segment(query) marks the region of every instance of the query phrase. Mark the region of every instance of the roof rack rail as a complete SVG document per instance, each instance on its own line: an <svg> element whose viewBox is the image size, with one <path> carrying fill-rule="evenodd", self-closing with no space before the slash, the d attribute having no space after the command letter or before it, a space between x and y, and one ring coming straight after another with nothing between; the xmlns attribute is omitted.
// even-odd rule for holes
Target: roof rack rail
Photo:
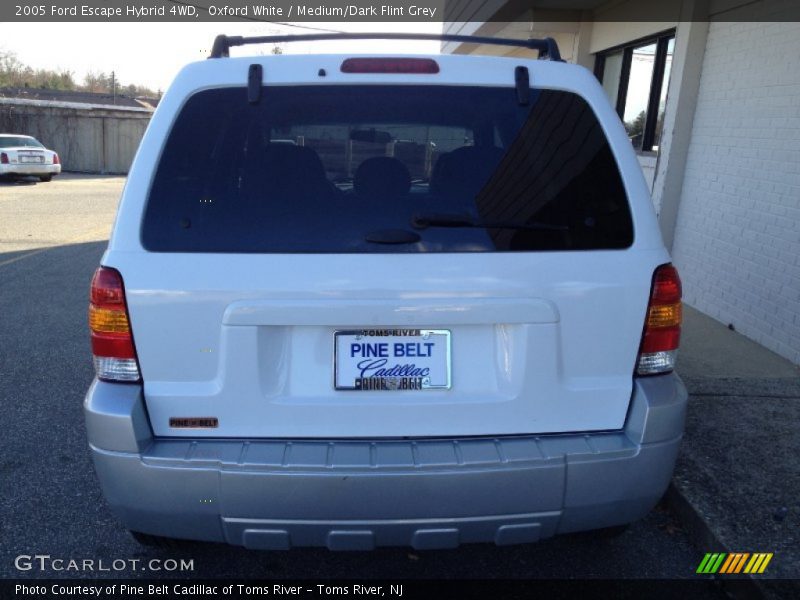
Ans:
<svg viewBox="0 0 800 600"><path fill-rule="evenodd" d="M230 47L254 44L259 44L339 40L420 40L470 43L522 47L539 51L539 59L563 62L556 42L553 38L531 39L526 40L477 36L446 34L375 33L323 33L317 34L266 36L245 37L220 35L216 37L209 58L220 58L229 56Z"/></svg>

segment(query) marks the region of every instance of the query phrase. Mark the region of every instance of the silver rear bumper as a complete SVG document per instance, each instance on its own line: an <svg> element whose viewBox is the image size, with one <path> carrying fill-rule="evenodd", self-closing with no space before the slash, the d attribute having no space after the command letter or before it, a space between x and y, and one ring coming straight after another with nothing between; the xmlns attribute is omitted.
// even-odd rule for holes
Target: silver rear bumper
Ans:
<svg viewBox="0 0 800 600"><path fill-rule="evenodd" d="M622 524L641 518L654 506L669 484L683 431L687 394L677 375L637 379L626 425L623 431L602 433L422 440L197 440L152 438L140 386L94 382L84 400L89 441L101 487L115 515L130 529L162 536L225 542L260 549L284 549L294 546L325 546L337 550L409 545L417 549L448 548L470 542L523 543L557 534Z"/></svg>
<svg viewBox="0 0 800 600"><path fill-rule="evenodd" d="M13 164L6 164L0 165L0 176L18 176L31 175L35 176L44 175L57 175L61 173L61 165L25 163Z"/></svg>

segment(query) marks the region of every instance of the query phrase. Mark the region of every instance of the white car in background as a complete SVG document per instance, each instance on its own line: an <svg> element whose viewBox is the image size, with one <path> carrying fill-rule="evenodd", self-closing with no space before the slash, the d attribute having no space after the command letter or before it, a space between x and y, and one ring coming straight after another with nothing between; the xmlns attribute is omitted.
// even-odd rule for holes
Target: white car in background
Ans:
<svg viewBox="0 0 800 600"><path fill-rule="evenodd" d="M0 134L0 177L34 176L45 182L51 181L52 177L61 173L61 166L59 156L55 151L45 148L43 144L31 136L12 134Z"/></svg>

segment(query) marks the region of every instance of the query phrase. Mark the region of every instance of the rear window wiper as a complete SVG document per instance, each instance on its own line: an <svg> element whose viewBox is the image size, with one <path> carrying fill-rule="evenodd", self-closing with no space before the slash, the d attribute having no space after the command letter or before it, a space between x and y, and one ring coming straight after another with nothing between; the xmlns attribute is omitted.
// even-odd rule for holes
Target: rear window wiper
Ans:
<svg viewBox="0 0 800 600"><path fill-rule="evenodd" d="M454 214L419 214L412 217L411 224L413 228L420 230L433 227L446 228L469 228L502 229L536 230L541 231L568 231L569 227L536 222L524 222L502 221L493 222L473 220L470 216Z"/></svg>

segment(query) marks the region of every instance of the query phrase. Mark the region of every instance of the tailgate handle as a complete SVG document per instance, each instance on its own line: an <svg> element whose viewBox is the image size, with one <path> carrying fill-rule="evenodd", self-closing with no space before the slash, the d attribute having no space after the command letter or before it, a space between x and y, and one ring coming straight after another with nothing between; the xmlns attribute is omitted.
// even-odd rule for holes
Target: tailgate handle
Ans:
<svg viewBox="0 0 800 600"><path fill-rule="evenodd" d="M232 326L358 326L388 324L393 326L434 325L442 326L498 323L509 324L542 324L559 322L558 310L554 304L544 299L526 298L490 298L462 299L405 299L397 300L365 299L305 299L261 300L234 302L227 307L223 317L223 325Z"/></svg>

